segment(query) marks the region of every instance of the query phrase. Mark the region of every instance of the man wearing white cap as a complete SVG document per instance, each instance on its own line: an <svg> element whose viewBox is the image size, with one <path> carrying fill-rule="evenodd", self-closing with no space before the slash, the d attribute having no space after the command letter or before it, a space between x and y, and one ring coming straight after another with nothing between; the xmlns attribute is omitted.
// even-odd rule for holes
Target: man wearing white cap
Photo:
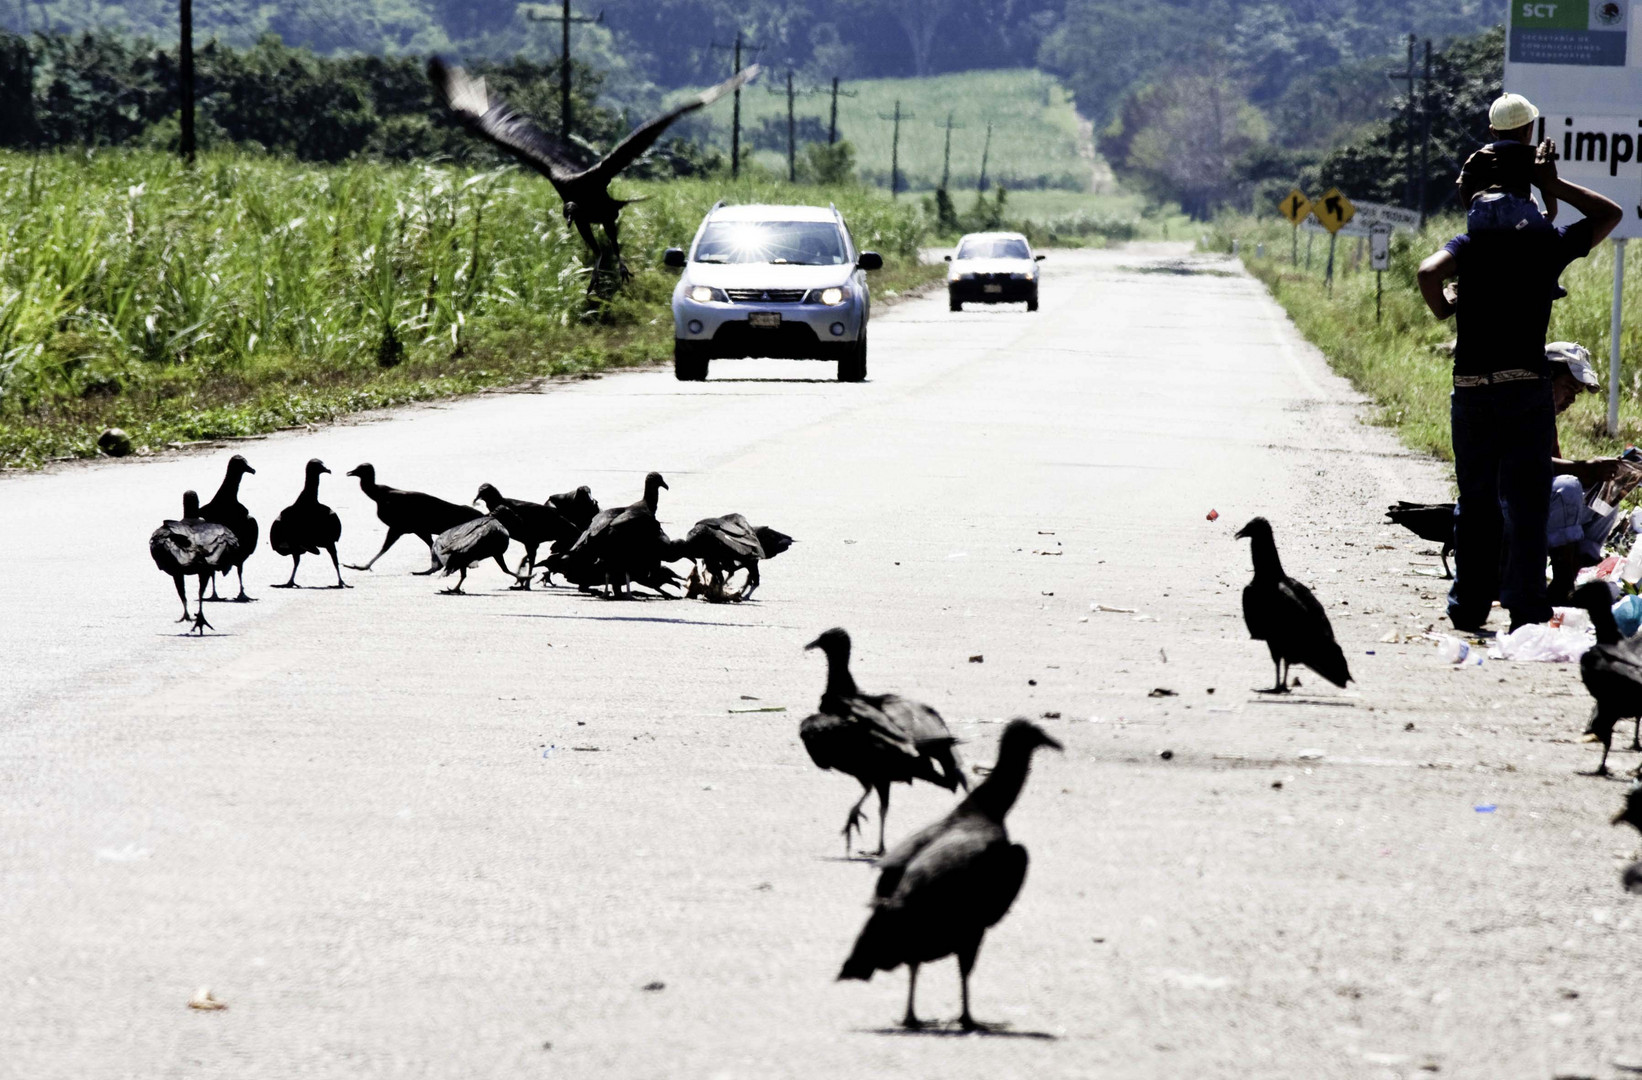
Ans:
<svg viewBox="0 0 1642 1080"><path fill-rule="evenodd" d="M1568 203L1584 217L1573 225L1478 231L1457 236L1423 262L1417 275L1422 296L1439 320L1458 312L1451 404L1452 437L1459 496L1455 512L1455 580L1448 599L1448 615L1457 629L1482 629L1496 595L1510 614L1511 628L1549 620L1552 613L1546 590L1547 526L1556 442L1551 369L1545 355L1545 338L1557 279L1568 263L1589 253L1622 220L1621 208L1600 194L1557 177L1554 156L1533 163L1532 181L1546 197ZM1504 95L1489 110L1495 141L1528 145L1538 111L1519 95ZM1445 294L1444 282L1457 277L1462 304Z"/></svg>
<svg viewBox="0 0 1642 1080"><path fill-rule="evenodd" d="M1595 499L1594 488L1613 478L1621 467L1620 459L1610 457L1576 461L1560 457L1560 445L1552 461L1553 477L1547 527L1547 537L1552 573L1548 599L1554 604L1567 604L1579 569L1601 562L1604 543L1620 511ZM1600 391L1600 382L1589 361L1589 353L1583 346L1570 342L1553 342L1546 346L1545 355L1550 367L1554 410L1559 417L1583 393Z"/></svg>

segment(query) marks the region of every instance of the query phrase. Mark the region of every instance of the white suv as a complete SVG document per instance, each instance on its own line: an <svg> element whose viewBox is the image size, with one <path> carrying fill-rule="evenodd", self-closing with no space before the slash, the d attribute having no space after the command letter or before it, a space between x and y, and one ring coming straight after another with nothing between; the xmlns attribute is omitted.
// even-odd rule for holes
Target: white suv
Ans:
<svg viewBox="0 0 1642 1080"><path fill-rule="evenodd" d="M878 253L857 251L841 214L833 207L718 204L705 217L689 250L669 247L664 256L665 265L683 270L671 300L675 323L674 373L679 380L703 381L712 358L753 357L836 360L838 380L856 383L865 379L870 301L865 272L883 266Z"/></svg>

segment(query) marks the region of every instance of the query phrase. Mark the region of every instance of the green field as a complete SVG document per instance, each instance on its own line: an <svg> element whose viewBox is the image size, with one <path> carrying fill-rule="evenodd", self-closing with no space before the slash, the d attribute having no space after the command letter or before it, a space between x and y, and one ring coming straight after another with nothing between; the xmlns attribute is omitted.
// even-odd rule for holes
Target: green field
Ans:
<svg viewBox="0 0 1642 1080"><path fill-rule="evenodd" d="M612 308L589 320L582 251L549 184L517 169L483 171L441 166L305 166L262 155L206 154L192 172L162 153L105 151L44 154L0 153L0 466L36 464L54 456L91 455L104 426L122 426L138 447L253 433L327 420L343 413L671 355L670 273L659 266L662 248L688 242L706 210L717 200L834 202L846 213L859 244L882 251L889 263L874 285L883 296L931 275L913 259L926 231L916 207L867 188L796 188L759 179L617 183L618 195L649 197L624 213L622 239L635 277Z"/></svg>
<svg viewBox="0 0 1642 1080"><path fill-rule="evenodd" d="M969 72L925 78L850 81L841 89L856 96L839 98L839 136L855 146L859 176L868 183L888 187L891 158L892 116L897 99L902 107L900 162L903 190L932 190L940 181L947 116L953 116L951 188L955 191L976 189L988 123L993 128L987 178L1012 190L1044 188L1089 192L1095 161L1079 130L1079 120L1068 93L1053 77L1031 69ZM744 140L749 140L767 117L780 141L777 149L756 150L754 161L778 174L785 174L785 73L766 69L758 82L742 93ZM824 131L828 118L829 94L815 93L796 97L795 115ZM730 110L716 106L710 116L713 143L723 149L729 148Z"/></svg>
<svg viewBox="0 0 1642 1080"><path fill-rule="evenodd" d="M1385 272L1381 322L1375 322L1375 278L1353 237L1338 244L1336 282L1331 296L1322 282L1327 236L1316 236L1311 270L1305 270L1306 233L1299 236L1300 267L1291 265L1291 229L1285 221L1228 218L1218 222L1207 243L1216 250L1229 250L1231 238L1238 237L1245 265L1266 283L1308 339L1321 348L1333 366L1376 403L1379 422L1396 427L1407 446L1447 459L1451 457L1449 414L1452 362L1445 346L1454 340L1454 323L1435 320L1418 294L1414 274L1420 261L1463 227L1462 217L1434 218L1423 235L1394 234L1391 269ZM1554 304L1548 340L1572 340L1588 348L1606 389L1610 338L1613 244L1603 243L1587 258L1572 263L1560 280L1570 295ZM1642 366L1624 370L1620 436L1606 434L1606 393L1584 395L1558 422L1564 457L1586 457L1618 453L1628 443L1642 443ZM1625 320L1621 352L1634 363L1642 352L1642 330L1633 316ZM1642 311L1642 279L1627 276L1626 312ZM1265 244L1265 257L1255 255L1259 242Z"/></svg>

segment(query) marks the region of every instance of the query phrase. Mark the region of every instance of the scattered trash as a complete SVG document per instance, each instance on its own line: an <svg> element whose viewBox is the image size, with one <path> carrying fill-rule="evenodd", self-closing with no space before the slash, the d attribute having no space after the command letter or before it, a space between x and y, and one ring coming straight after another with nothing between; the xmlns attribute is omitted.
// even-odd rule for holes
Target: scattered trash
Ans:
<svg viewBox="0 0 1642 1080"><path fill-rule="evenodd" d="M1618 578L1623 564L1622 556L1610 555L1594 566L1583 568L1576 574L1576 587L1592 581L1610 581Z"/></svg>
<svg viewBox="0 0 1642 1080"><path fill-rule="evenodd" d="M574 751L581 752L601 752L601 748L594 746L577 746L570 748Z"/></svg>
<svg viewBox="0 0 1642 1080"><path fill-rule="evenodd" d="M773 890L773 885L768 882L763 882L755 887L755 891L768 892Z"/></svg>
<svg viewBox="0 0 1642 1080"><path fill-rule="evenodd" d="M1205 690L1207 694L1211 695L1215 693L1215 687L1209 687Z"/></svg>
<svg viewBox="0 0 1642 1080"><path fill-rule="evenodd" d="M1053 531L1043 530L1038 530L1036 535L1045 536L1052 536L1057 534Z"/></svg>
<svg viewBox="0 0 1642 1080"><path fill-rule="evenodd" d="M739 699L745 701L756 701L761 699L756 696L743 694L739 695Z"/></svg>
<svg viewBox="0 0 1642 1080"><path fill-rule="evenodd" d="M664 990L667 985L663 982L658 980L649 982L642 987L643 991L654 992Z"/></svg>
<svg viewBox="0 0 1642 1080"><path fill-rule="evenodd" d="M186 1005L190 1008L201 1011L220 1011L228 1009L228 1005L213 996L211 989L207 986L201 986L189 1000Z"/></svg>
<svg viewBox="0 0 1642 1080"><path fill-rule="evenodd" d="M1270 787L1275 790L1280 790L1284 787L1282 780L1272 781Z"/></svg>
<svg viewBox="0 0 1642 1080"><path fill-rule="evenodd" d="M1178 696L1178 693L1171 689L1158 687L1153 689L1148 693L1148 697L1155 698Z"/></svg>
<svg viewBox="0 0 1642 1080"><path fill-rule="evenodd" d="M1198 973L1179 971L1166 971L1162 973L1166 980L1180 987L1188 989L1219 990L1233 985L1233 980L1223 976L1211 976Z"/></svg>
<svg viewBox="0 0 1642 1080"><path fill-rule="evenodd" d="M975 654L968 657L968 662L978 664L984 662L984 654Z"/></svg>
<svg viewBox="0 0 1642 1080"><path fill-rule="evenodd" d="M1061 719L1061 713L1058 711L1046 711L1041 714L1041 719L1056 720Z"/></svg>
<svg viewBox="0 0 1642 1080"><path fill-rule="evenodd" d="M1311 761L1322 760L1325 756L1324 751L1319 749L1305 749L1300 751L1296 755L1296 759L1303 761Z"/></svg>
<svg viewBox="0 0 1642 1080"><path fill-rule="evenodd" d="M1053 591L1040 591L1040 595L1047 597L1052 597L1055 595Z"/></svg>
<svg viewBox="0 0 1642 1080"><path fill-rule="evenodd" d="M1165 749L1159 752L1159 756L1162 760L1167 761L1172 760L1174 753L1171 749Z"/></svg>
<svg viewBox="0 0 1642 1080"><path fill-rule="evenodd" d="M1130 607L1125 607L1091 602L1089 610L1097 612L1112 613L1136 614L1138 609Z"/></svg>
<svg viewBox="0 0 1642 1080"><path fill-rule="evenodd" d="M1372 656L1377 654L1375 650L1367 650L1366 655Z"/></svg>
<svg viewBox="0 0 1642 1080"><path fill-rule="evenodd" d="M1029 686L1037 686L1037 680L1029 678L1027 681Z"/></svg>
<svg viewBox="0 0 1642 1080"><path fill-rule="evenodd" d="M1161 662L1166 663L1168 662L1166 652L1161 646L1159 652Z"/></svg>
<svg viewBox="0 0 1642 1080"><path fill-rule="evenodd" d="M1478 813L1494 813L1497 809L1497 804L1478 804L1473 807L1474 811Z"/></svg>
<svg viewBox="0 0 1642 1080"><path fill-rule="evenodd" d="M1406 723L1405 724L1403 730L1406 732L1412 732L1416 730L1415 724L1411 721Z"/></svg>
<svg viewBox="0 0 1642 1080"><path fill-rule="evenodd" d="M1033 554L1041 556L1059 556L1063 554L1063 550L1034 549Z"/></svg>
<svg viewBox="0 0 1642 1080"><path fill-rule="evenodd" d="M762 706L760 707L731 708L726 711L731 714L772 713L787 712L787 707L783 706Z"/></svg>
<svg viewBox="0 0 1642 1080"><path fill-rule="evenodd" d="M1456 666L1480 666L1487 656L1482 650L1473 648L1470 643L1450 635L1434 633L1429 633L1424 636L1437 642L1439 658L1442 662Z"/></svg>
<svg viewBox="0 0 1642 1080"><path fill-rule="evenodd" d="M1594 637L1569 620L1565 625L1537 624L1525 625L1512 632L1497 637L1488 653L1490 658L1517 661L1576 662L1594 643Z"/></svg>
<svg viewBox="0 0 1642 1080"><path fill-rule="evenodd" d="M1217 510L1211 508L1211 509L1206 516L1206 520L1212 522L1218 519L1219 515Z"/></svg>
<svg viewBox="0 0 1642 1080"><path fill-rule="evenodd" d="M1622 635L1627 638L1635 635L1642 626L1642 595L1630 594L1620 598L1613 606L1613 613Z"/></svg>
<svg viewBox="0 0 1642 1080"><path fill-rule="evenodd" d="M1402 643L1402 636L1396 631L1391 631L1379 639L1380 643L1397 644Z"/></svg>

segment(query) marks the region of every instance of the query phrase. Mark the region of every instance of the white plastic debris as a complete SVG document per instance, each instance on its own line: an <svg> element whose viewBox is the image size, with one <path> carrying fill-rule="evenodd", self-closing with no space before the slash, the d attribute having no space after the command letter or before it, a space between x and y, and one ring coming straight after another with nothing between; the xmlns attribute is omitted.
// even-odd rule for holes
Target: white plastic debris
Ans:
<svg viewBox="0 0 1642 1080"><path fill-rule="evenodd" d="M1489 652L1491 658L1518 661L1575 662L1594 644L1594 637L1584 629L1572 625L1530 624L1497 638Z"/></svg>
<svg viewBox="0 0 1642 1080"><path fill-rule="evenodd" d="M1484 660L1484 655L1480 649L1474 649L1468 642L1450 635L1438 634L1430 634L1437 641L1439 657L1444 663L1457 666L1469 666L1480 665Z"/></svg>

